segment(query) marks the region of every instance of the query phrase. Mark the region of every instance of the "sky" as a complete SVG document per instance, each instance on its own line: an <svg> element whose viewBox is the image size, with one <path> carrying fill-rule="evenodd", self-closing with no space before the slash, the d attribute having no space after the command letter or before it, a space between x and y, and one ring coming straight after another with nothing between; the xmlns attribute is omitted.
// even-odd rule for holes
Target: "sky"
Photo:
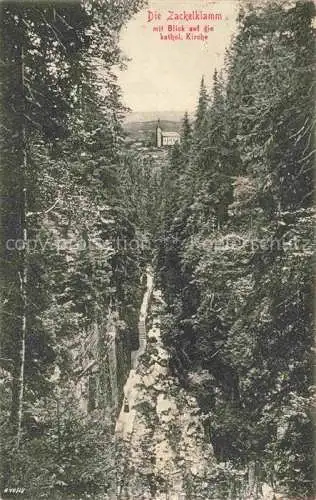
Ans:
<svg viewBox="0 0 316 500"><path fill-rule="evenodd" d="M236 20L238 4L237 0L149 0L148 6L137 14L122 30L120 44L123 52L130 60L125 71L119 73L119 83L122 89L124 103L135 112L147 111L186 111L190 113L195 110L201 78L204 74L207 85L211 83L215 68L220 69L224 59L225 48L229 46L231 38L236 28ZM207 24L214 27L214 31L209 33L207 41L196 40L170 41L160 40L160 33L153 32L153 27L163 25L163 34L168 34L167 25L184 25L185 29L200 24L200 30ZM167 20L168 10L178 12L197 10L205 12L218 13L222 15L222 21L177 21ZM157 11L161 16L161 20L148 22L148 11ZM185 33L181 35L185 38Z"/></svg>

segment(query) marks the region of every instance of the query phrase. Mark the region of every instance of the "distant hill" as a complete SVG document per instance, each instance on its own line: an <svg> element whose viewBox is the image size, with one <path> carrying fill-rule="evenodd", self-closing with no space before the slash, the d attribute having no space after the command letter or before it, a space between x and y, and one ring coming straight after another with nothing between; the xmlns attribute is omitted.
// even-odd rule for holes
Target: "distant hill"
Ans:
<svg viewBox="0 0 316 500"><path fill-rule="evenodd" d="M153 121L157 122L158 119L163 120L175 122L181 122L184 116L185 111L172 111L153 111L147 112L149 111L139 112L131 112L127 115L125 119L125 123L136 122L149 122ZM188 116L191 116L190 112Z"/></svg>
<svg viewBox="0 0 316 500"><path fill-rule="evenodd" d="M130 139L134 141L149 142L155 142L155 136L157 123L157 119L153 121L139 121L125 122L124 127L125 131ZM180 132L181 128L181 121L162 120L161 118L160 123L162 130L169 131Z"/></svg>

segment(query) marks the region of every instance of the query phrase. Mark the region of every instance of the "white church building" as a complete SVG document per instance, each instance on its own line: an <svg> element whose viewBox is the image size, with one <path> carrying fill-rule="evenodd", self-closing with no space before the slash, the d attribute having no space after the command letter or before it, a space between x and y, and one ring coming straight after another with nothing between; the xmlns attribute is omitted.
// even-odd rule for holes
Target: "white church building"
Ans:
<svg viewBox="0 0 316 500"><path fill-rule="evenodd" d="M157 124L156 131L156 147L171 146L175 144L180 142L180 134L177 132L167 132L163 131L160 124L160 120L159 119Z"/></svg>

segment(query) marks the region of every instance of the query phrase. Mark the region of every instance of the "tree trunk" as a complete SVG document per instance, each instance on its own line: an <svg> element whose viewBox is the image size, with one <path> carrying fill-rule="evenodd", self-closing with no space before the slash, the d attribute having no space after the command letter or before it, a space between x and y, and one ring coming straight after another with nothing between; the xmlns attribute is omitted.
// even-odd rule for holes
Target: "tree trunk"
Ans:
<svg viewBox="0 0 316 500"><path fill-rule="evenodd" d="M21 147L20 198L20 232L22 236L22 249L20 249L20 268L19 272L20 288L21 310L21 336L20 363L18 387L17 430L16 434L17 442L17 448L19 448L21 440L23 413L25 378L25 363L26 347L27 325L27 235L27 224L26 220L27 206L26 179L27 160L26 145L25 114L24 77L24 53L23 42L21 39L19 50L17 56L18 70L20 73L20 86L19 91L20 103L20 133Z"/></svg>

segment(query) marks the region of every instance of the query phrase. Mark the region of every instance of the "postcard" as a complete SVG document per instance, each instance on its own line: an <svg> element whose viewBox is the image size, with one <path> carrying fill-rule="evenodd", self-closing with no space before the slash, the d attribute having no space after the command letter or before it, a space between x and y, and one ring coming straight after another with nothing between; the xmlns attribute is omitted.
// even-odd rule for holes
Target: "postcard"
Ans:
<svg viewBox="0 0 316 500"><path fill-rule="evenodd" d="M313 490L313 299L312 260L313 219L315 2L284 0L84 0L62 1L1 1L1 306L0 400L1 450L0 498L43 499L263 500L314 499Z"/></svg>

